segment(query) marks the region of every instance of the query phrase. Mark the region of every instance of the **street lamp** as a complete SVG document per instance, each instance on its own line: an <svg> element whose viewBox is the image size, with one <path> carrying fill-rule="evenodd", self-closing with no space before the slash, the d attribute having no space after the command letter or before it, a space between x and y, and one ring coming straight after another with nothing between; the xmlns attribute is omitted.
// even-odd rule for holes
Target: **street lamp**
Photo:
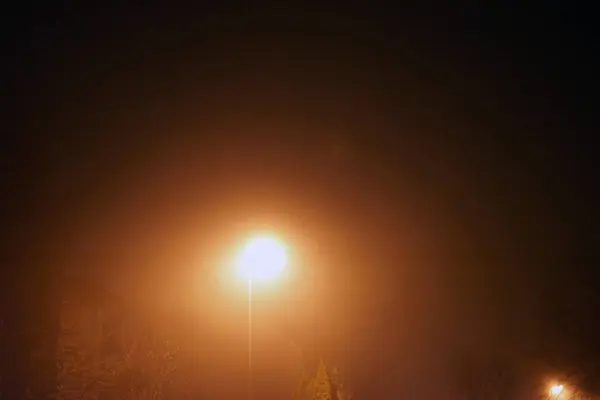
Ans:
<svg viewBox="0 0 600 400"><path fill-rule="evenodd" d="M549 399L552 398L557 398L562 394L564 387L563 385L559 384L555 384L550 388L549 395L550 393Z"/></svg>
<svg viewBox="0 0 600 400"><path fill-rule="evenodd" d="M273 236L258 236L250 239L241 250L236 260L237 275L247 280L248 288L248 390L249 398L253 397L251 389L252 383L251 375L252 367L252 286L253 282L262 282L270 280L274 278L283 271L287 263L287 253L286 248L283 243Z"/></svg>
<svg viewBox="0 0 600 400"><path fill-rule="evenodd" d="M284 269L287 263L287 252L285 246L277 238L270 236L259 236L251 239L247 242L238 256L236 264L237 268L237 274L250 282L255 281L266 281L272 279Z"/></svg>

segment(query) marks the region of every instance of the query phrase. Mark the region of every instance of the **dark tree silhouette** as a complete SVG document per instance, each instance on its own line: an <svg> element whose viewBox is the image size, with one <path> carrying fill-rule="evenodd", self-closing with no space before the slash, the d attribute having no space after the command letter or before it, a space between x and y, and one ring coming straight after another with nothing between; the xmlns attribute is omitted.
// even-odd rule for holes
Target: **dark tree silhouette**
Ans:
<svg viewBox="0 0 600 400"><path fill-rule="evenodd" d="M133 313L128 313L125 303L113 302L100 304L96 302L75 301L75 304L65 305L64 314L71 313L71 318L65 317L63 322L70 322L70 326L63 326L58 355L59 372L58 377L58 392L61 399L75 399L91 394L104 398L156 399L163 398L177 367L176 356L179 350L168 339L157 332Z"/></svg>
<svg viewBox="0 0 600 400"><path fill-rule="evenodd" d="M340 373L336 367L328 368L323 359L321 358L315 371L310 375L304 375L302 381L294 394L294 398L300 400L351 400L352 396L342 381Z"/></svg>

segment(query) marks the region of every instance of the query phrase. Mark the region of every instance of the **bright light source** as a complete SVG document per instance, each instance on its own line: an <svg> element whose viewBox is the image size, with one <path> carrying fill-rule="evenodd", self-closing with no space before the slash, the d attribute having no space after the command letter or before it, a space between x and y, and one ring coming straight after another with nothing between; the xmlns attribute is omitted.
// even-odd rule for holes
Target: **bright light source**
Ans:
<svg viewBox="0 0 600 400"><path fill-rule="evenodd" d="M252 281L262 281L274 278L278 274L285 268L287 261L287 254L285 246L275 238L268 236L261 236L249 240L239 255L236 262L237 270L237 274L245 279Z"/></svg>
<svg viewBox="0 0 600 400"><path fill-rule="evenodd" d="M552 396L556 396L560 395L563 390L563 385L555 385L551 387L550 391L550 395Z"/></svg>

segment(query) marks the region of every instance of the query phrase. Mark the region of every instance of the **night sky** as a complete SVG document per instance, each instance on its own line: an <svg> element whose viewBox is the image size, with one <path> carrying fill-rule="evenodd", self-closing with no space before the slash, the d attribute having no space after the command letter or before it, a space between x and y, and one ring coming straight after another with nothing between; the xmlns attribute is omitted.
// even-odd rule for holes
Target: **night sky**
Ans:
<svg viewBox="0 0 600 400"><path fill-rule="evenodd" d="M282 300L297 292L301 311L310 297L318 306L321 324L316 339L301 315L285 331L341 366L359 398L453 397L448 369L457 354L483 362L499 359L520 371L515 387L533 385L550 370L586 375L590 390L600 379L600 276L597 270L598 221L596 79L598 44L587 10L546 5L540 8L469 8L334 10L188 10L172 8L34 8L15 15L8 49L4 54L8 95L6 136L1 145L5 258L3 273L3 369L5 376L26 377L23 355L30 342L18 333L52 321L61 281L75 274L98 290L113 291L180 332L194 332L191 342L206 362L194 364L197 386L216 398L229 398L220 382L244 377L243 302L218 275L224 253L247 229L266 228L281 233L290 242L298 268L308 265L318 270L320 290L309 296L293 281L288 294L266 293L257 326L257 389L277 396L284 384L278 373L291 358L278 334ZM260 355L261 344L281 356Z"/></svg>

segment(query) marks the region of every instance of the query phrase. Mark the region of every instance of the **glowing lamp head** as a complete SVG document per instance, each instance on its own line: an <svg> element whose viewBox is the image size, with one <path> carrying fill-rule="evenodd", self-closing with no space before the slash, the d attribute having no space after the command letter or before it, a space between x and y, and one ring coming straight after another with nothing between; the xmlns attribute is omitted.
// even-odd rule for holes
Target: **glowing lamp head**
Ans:
<svg viewBox="0 0 600 400"><path fill-rule="evenodd" d="M274 278L277 275L285 268L287 261L287 256L285 246L280 242L274 238L265 236L252 239L248 242L242 250L237 259L237 274L247 280L256 281L262 281Z"/></svg>
<svg viewBox="0 0 600 400"><path fill-rule="evenodd" d="M553 396L557 396L561 394L563 390L563 385L555 385L551 387L550 391L550 395Z"/></svg>

